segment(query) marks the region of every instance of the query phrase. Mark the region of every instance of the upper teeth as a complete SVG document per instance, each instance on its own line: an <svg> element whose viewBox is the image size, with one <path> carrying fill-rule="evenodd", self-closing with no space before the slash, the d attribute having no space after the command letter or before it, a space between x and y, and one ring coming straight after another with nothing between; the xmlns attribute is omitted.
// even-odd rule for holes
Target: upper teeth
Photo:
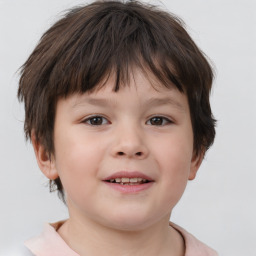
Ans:
<svg viewBox="0 0 256 256"><path fill-rule="evenodd" d="M135 183L140 182L144 182L148 181L146 179L138 178L116 178L114 179L110 179L110 182L114 182L121 183L119 182L126 183Z"/></svg>

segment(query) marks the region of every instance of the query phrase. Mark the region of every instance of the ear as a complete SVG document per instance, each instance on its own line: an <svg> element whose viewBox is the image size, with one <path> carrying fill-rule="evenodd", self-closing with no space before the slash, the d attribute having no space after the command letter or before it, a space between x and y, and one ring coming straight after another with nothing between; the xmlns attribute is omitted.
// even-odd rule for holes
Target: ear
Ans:
<svg viewBox="0 0 256 256"><path fill-rule="evenodd" d="M55 180L58 176L57 170L56 170L55 166L55 162L53 156L45 150L45 147L37 140L35 135L34 132L32 132L31 139L34 150L39 168L46 177L51 180Z"/></svg>
<svg viewBox="0 0 256 256"><path fill-rule="evenodd" d="M204 153L206 152L203 151L198 154L196 154L194 153L191 161L190 170L189 178L187 179L191 180L195 179L197 172L202 162L204 157Z"/></svg>

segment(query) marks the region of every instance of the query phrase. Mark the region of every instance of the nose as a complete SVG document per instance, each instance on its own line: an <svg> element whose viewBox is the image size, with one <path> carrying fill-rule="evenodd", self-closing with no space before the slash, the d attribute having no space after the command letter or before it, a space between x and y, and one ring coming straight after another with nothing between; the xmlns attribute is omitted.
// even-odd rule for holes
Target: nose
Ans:
<svg viewBox="0 0 256 256"><path fill-rule="evenodd" d="M148 157L149 151L149 150L147 146L145 135L144 137L143 132L137 127L126 126L126 127L119 128L119 132L117 130L114 136L115 138L114 142L115 141L111 151L113 157L124 158L144 159Z"/></svg>

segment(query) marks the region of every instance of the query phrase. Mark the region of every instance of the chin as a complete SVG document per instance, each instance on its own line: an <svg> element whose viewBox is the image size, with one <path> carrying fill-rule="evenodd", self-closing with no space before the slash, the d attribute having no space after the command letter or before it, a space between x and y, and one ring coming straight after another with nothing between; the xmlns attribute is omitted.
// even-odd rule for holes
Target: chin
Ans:
<svg viewBox="0 0 256 256"><path fill-rule="evenodd" d="M138 212L134 211L129 211L124 214L120 214L116 213L117 214L113 218L106 220L108 226L116 230L125 231L139 231L145 229L151 225L153 225L152 219L154 219L153 217L148 215L149 214L139 214Z"/></svg>

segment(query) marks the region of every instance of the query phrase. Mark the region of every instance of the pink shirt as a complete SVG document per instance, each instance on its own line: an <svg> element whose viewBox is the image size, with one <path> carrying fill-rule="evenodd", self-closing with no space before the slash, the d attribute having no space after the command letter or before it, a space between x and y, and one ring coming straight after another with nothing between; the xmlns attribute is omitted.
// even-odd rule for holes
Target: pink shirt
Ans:
<svg viewBox="0 0 256 256"><path fill-rule="evenodd" d="M45 224L43 232L37 237L31 239L25 242L25 244L32 253L37 256L80 256L70 248L56 231L64 222L58 222L53 224ZM186 248L185 252L185 256L216 256L218 255L215 251L204 244L198 240L192 235L186 231L182 228L176 225L177 224L170 223L171 226L181 233L184 239Z"/></svg>

